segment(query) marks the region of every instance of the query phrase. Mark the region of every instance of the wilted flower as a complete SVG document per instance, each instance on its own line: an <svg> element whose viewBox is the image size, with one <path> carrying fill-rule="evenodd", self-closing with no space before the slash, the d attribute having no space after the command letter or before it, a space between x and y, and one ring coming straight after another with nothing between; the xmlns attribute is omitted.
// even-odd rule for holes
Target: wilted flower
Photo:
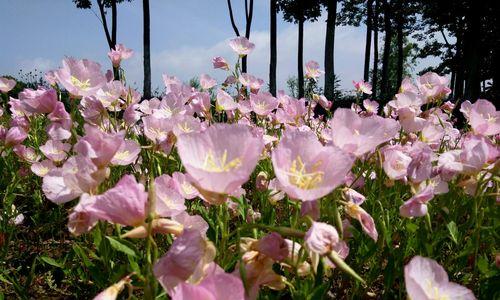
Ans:
<svg viewBox="0 0 500 300"><path fill-rule="evenodd" d="M229 70L229 66L225 59L219 56L212 58L213 67L216 69L218 69Z"/></svg>
<svg viewBox="0 0 500 300"><path fill-rule="evenodd" d="M318 254L323 255L327 254L334 249L339 242L339 236L336 229L332 226L328 224L320 222L313 222L313 223L307 232L304 238L305 244L309 250L313 252Z"/></svg>

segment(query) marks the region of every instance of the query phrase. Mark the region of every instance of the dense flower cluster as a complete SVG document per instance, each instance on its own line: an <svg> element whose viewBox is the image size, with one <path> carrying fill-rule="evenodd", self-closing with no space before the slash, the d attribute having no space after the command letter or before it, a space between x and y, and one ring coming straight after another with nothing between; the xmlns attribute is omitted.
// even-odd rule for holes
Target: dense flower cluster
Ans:
<svg viewBox="0 0 500 300"><path fill-rule="evenodd" d="M410 188L411 194L398 208L401 219L428 216L430 203L436 195L447 193L451 185L474 197L494 188L492 178L498 167L499 150L497 140L500 130L500 113L488 100L466 101L459 106L471 130L457 130L452 117L453 104L444 101L450 92L447 79L429 72L415 80L405 79L398 94L383 107L368 99L346 108L337 108L330 120L314 117L314 106L332 107L332 102L320 95L312 95L310 99L295 99L280 91L276 97L265 91L263 81L249 74L240 74L239 62L233 67L223 57L215 57L213 67L230 73L222 84L204 73L199 78L199 88L188 86L175 77L163 75L166 91L162 97L142 100L140 94L125 85L125 80L115 80L112 72L103 73L99 64L85 59L65 58L61 68L46 74L50 88L26 89L0 110L6 123L0 127L0 150L4 156L13 153L28 164L32 172L42 178L44 197L57 204L78 200L68 217L68 230L76 236L90 231L101 221L125 227L123 238L151 238L155 235L171 235L175 238L167 252L153 264L153 274L172 299L256 299L262 286L277 290L286 289L286 278L274 271L273 265L278 264L303 276L316 273L320 262L330 269L336 267L362 281L357 273L343 261L349 254L350 220L356 220L369 238L378 241L377 221L362 206L371 199L362 194L364 185L378 176L384 176L387 187L399 183ZM267 228L271 233L262 237L241 237L238 248L242 256L231 273L216 264L217 249L207 235L210 222L188 208L197 201L207 206L220 206L234 214L243 209L246 196L257 191L265 192L269 202L291 201L299 204L307 231L294 228ZM405 268L406 289L411 299L475 299L470 290L450 282L444 269L433 260L415 256ZM344 223L320 218L321 200L333 196L337 198L339 221L344 216ZM26 147L34 120L44 120L46 137L37 148ZM241 57L250 54L256 45L241 37L230 41L230 47ZM98 299L111 299L132 282L133 274L98 295ZM131 50L119 45L108 54L115 68L132 55ZM315 61L306 63L306 77L316 80L323 73ZM15 86L15 81L0 77L0 91L6 93ZM370 83L354 82L359 95L371 94ZM242 211L249 224L260 217L258 211ZM61 101L62 88L70 95L67 103ZM113 173L127 171L117 182ZM379 165L383 173L372 171Z"/></svg>

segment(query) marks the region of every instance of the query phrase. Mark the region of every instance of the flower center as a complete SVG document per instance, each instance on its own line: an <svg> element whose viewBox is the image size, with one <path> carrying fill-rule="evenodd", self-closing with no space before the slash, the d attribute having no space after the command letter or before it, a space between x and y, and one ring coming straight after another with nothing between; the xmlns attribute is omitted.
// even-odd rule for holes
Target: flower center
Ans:
<svg viewBox="0 0 500 300"><path fill-rule="evenodd" d="M297 156L296 160L293 160L288 174L290 183L300 188L301 189L308 190L316 188L323 180L324 172L318 171L317 170L323 162L319 161L310 167L310 172L308 172L306 166L303 162L301 157Z"/></svg>
<svg viewBox="0 0 500 300"><path fill-rule="evenodd" d="M212 150L209 150L207 154L203 165L203 169L210 172L220 173L224 172L228 172L233 169L237 169L242 166L242 162L240 158L236 158L232 160L228 161L228 157L227 150L224 150L223 154L219 157L215 156Z"/></svg>
<svg viewBox="0 0 500 300"><path fill-rule="evenodd" d="M88 90L90 87L90 80L88 79L82 82L82 81L77 78L73 76L71 76L70 80L73 85L81 89L82 90Z"/></svg>

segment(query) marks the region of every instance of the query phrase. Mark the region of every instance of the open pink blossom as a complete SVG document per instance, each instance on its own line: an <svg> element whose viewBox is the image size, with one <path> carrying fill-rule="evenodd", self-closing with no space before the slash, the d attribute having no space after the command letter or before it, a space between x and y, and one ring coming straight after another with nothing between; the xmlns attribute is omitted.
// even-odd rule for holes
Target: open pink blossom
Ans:
<svg viewBox="0 0 500 300"><path fill-rule="evenodd" d="M22 143L28 136L28 134L24 128L18 126L13 126L15 127L10 127L5 136L4 142L6 147L10 146L13 146Z"/></svg>
<svg viewBox="0 0 500 300"><path fill-rule="evenodd" d="M428 72L418 78L418 87L420 91L426 99L428 103L429 102L437 101L444 98L451 93L451 91L448 86L449 80L446 76L440 76L437 74L432 72Z"/></svg>
<svg viewBox="0 0 500 300"><path fill-rule="evenodd" d="M353 84L357 92L367 94L369 95L372 94L372 88L371 84L362 80L361 80L357 82L353 80Z"/></svg>
<svg viewBox="0 0 500 300"><path fill-rule="evenodd" d="M200 85L203 88L201 89L207 90L217 85L217 81L206 74L201 74L199 79Z"/></svg>
<svg viewBox="0 0 500 300"><path fill-rule="evenodd" d="M106 84L107 80L105 76L101 72L101 67L98 63L85 59L79 60L69 57L62 60L63 67L56 71L55 70L55 75L59 83L72 95L76 97L89 96L93 95L100 88Z"/></svg>
<svg viewBox="0 0 500 300"><path fill-rule="evenodd" d="M332 226L328 224L321 222L313 222L313 223L306 233L304 238L305 244L309 250L313 252L321 255L325 255L334 249L339 242L339 236L337 230Z"/></svg>
<svg viewBox="0 0 500 300"><path fill-rule="evenodd" d="M449 299L453 299L472 300L476 299L472 291L458 284L449 281L448 275L442 266L435 261L431 259L419 256L416 256L405 266L404 271L405 285L409 298L416 300Z"/></svg>
<svg viewBox="0 0 500 300"><path fill-rule="evenodd" d="M48 159L47 159L40 162L36 162L32 164L30 168L32 172L36 175L40 177L43 177L48 174L51 170L56 168L52 161Z"/></svg>
<svg viewBox="0 0 500 300"><path fill-rule="evenodd" d="M261 116L265 116L269 114L275 109L278 107L278 103L277 99L267 92L258 92L260 93L250 95L250 104L252 109L257 115Z"/></svg>
<svg viewBox="0 0 500 300"><path fill-rule="evenodd" d="M32 163L36 162L41 159L40 158L40 154L39 156L34 149L30 147L27 147L21 144L20 144L13 146L13 152L20 158L30 163Z"/></svg>
<svg viewBox="0 0 500 300"><path fill-rule="evenodd" d="M0 92L5 93L7 93L15 87L16 83L16 81L15 80L3 77L0 77Z"/></svg>
<svg viewBox="0 0 500 300"><path fill-rule="evenodd" d="M179 136L177 144L178 152L184 166L187 172L192 178L195 185L203 190L221 194L229 194L234 192L244 183L248 180L258 161L264 146L262 138L254 136L249 127L244 125L234 124L217 124L200 133L192 133Z"/></svg>
<svg viewBox="0 0 500 300"><path fill-rule="evenodd" d="M404 204L400 206L399 210L401 216L409 218L414 217L419 217L423 216L427 214L427 204L434 196L434 186L428 185L408 200L404 202Z"/></svg>
<svg viewBox="0 0 500 300"><path fill-rule="evenodd" d="M111 164L116 165L121 165L123 166L131 164L136 161L139 154L141 150L140 145L136 141L132 140L124 140L116 152L111 160Z"/></svg>
<svg viewBox="0 0 500 300"><path fill-rule="evenodd" d="M332 101L330 101L323 95L321 95L313 94L313 101L318 104L325 109L328 110L332 107Z"/></svg>
<svg viewBox="0 0 500 300"><path fill-rule="evenodd" d="M126 90L122 82L116 80L107 83L95 93L95 97L101 102L104 107L111 111L118 111L122 110L120 106L125 102L119 98L126 94Z"/></svg>
<svg viewBox="0 0 500 300"><path fill-rule="evenodd" d="M171 120L164 118L158 118L154 116L148 116L142 118L144 125L144 135L149 139L155 143L160 144L167 141L169 134L172 130L172 124Z"/></svg>
<svg viewBox="0 0 500 300"><path fill-rule="evenodd" d="M382 148L382 152L384 159L383 164L383 168L386 174L390 179L397 180L403 179L407 176L407 172L409 164L411 163L412 159L404 150L400 145L396 145L392 146L387 146Z"/></svg>
<svg viewBox="0 0 500 300"><path fill-rule="evenodd" d="M425 103L425 99L421 95L416 92L413 92L408 91L400 93L399 93L395 95L395 99L388 102L389 107L397 111L399 109L406 108L410 108L414 110L415 111L419 109Z"/></svg>
<svg viewBox="0 0 500 300"><path fill-rule="evenodd" d="M474 132L487 136L496 135L500 133L500 111L497 111L494 105L490 102L486 100L482 99L478 99L475 103L470 106L470 111L468 120Z"/></svg>
<svg viewBox="0 0 500 300"><path fill-rule="evenodd" d="M240 83L244 86L250 88L251 92L256 94L264 83L264 81L263 80L252 75L246 73L242 73L239 78Z"/></svg>
<svg viewBox="0 0 500 300"><path fill-rule="evenodd" d="M216 101L216 106L217 110L222 111L232 111L238 108L238 104L234 101L233 97L223 90L219 89L217 92Z"/></svg>
<svg viewBox="0 0 500 300"><path fill-rule="evenodd" d="M122 60L129 59L134 54L133 50L127 48L122 44L117 44L114 49L112 49L108 52L108 56L112 62L113 66L118 68Z"/></svg>
<svg viewBox="0 0 500 300"><path fill-rule="evenodd" d="M98 220L96 216L88 212L87 208L94 204L97 198L86 193L81 195L80 200L73 210L69 215L68 220L68 230L72 235L78 236L84 233L88 232L97 224Z"/></svg>
<svg viewBox="0 0 500 300"><path fill-rule="evenodd" d="M84 124L86 135L80 139L74 148L77 152L91 159L98 168L103 168L109 164L124 141L124 132L114 133L107 133L94 126Z"/></svg>
<svg viewBox="0 0 500 300"><path fill-rule="evenodd" d="M308 61L305 65L306 72L305 77L308 78L315 80L317 80L323 73L324 75L324 71L320 70L319 67L319 63L311 60L312 61Z"/></svg>
<svg viewBox="0 0 500 300"><path fill-rule="evenodd" d="M405 131L409 133L421 131L427 124L428 122L427 120L418 116L421 112L419 108L408 107L404 107L396 110L396 114L397 113L400 123L402 127Z"/></svg>
<svg viewBox="0 0 500 300"><path fill-rule="evenodd" d="M206 124L202 123L199 118L196 118L190 115L179 114L175 116L171 119L172 127L172 131L175 136L179 136L183 134L186 134L194 132L200 132L206 129Z"/></svg>
<svg viewBox="0 0 500 300"><path fill-rule="evenodd" d="M189 215L187 212L183 211L173 216L172 219L173 220L183 225L183 230L194 230L198 231L204 238L206 235L206 233L209 227L208 223L200 216L198 215Z"/></svg>
<svg viewBox="0 0 500 300"><path fill-rule="evenodd" d="M277 147L272 154L272 160L276 176L280 183L283 191L293 198L306 201L318 199L330 193L334 188L343 183L345 176L352 166L353 162L353 157L345 153L341 150L332 146L323 146L318 140L315 134L310 131L302 131L290 129L286 131L282 139Z"/></svg>
<svg viewBox="0 0 500 300"><path fill-rule="evenodd" d="M59 162L64 160L67 156L67 154L71 148L71 145L67 143L62 143L61 141L49 140L45 143L45 144L39 147L42 153L48 158L54 162Z"/></svg>
<svg viewBox="0 0 500 300"><path fill-rule="evenodd" d="M373 101L368 99L364 99L366 100L363 100L363 105L365 109L367 114L370 115L375 114L375 116L378 112L379 107L379 103L377 101Z"/></svg>
<svg viewBox="0 0 500 300"><path fill-rule="evenodd" d="M166 174L159 177L155 178L155 188L154 190L156 198L155 201L155 210L158 215L162 217L171 217L176 215L186 210L186 206L184 204L185 200L173 187L174 184L172 178Z"/></svg>
<svg viewBox="0 0 500 300"><path fill-rule="evenodd" d="M245 56L251 53L255 47L255 44L251 43L247 38L243 37L237 37L235 38L230 40L229 44L232 49L240 56Z"/></svg>
<svg viewBox="0 0 500 300"><path fill-rule="evenodd" d="M329 122L332 129L332 139L334 144L345 151L353 154L359 157L367 153L374 151L378 145L388 141L397 135L400 129L399 123L394 120L374 115L363 118L353 111L349 109L340 108L335 111L333 119Z"/></svg>
<svg viewBox="0 0 500 300"><path fill-rule="evenodd" d="M124 175L113 188L98 196L95 202L87 208L87 211L99 219L126 226L138 226L142 224L146 217L146 208L148 196L143 185L137 182L134 176L130 175Z"/></svg>
<svg viewBox="0 0 500 300"><path fill-rule="evenodd" d="M173 172L172 177L173 185L176 190L183 198L188 199L193 199L199 195L198 191L196 189L191 183L188 179L188 175L178 172Z"/></svg>
<svg viewBox="0 0 500 300"><path fill-rule="evenodd" d="M207 265L211 263L215 257L215 250L212 244L206 241L200 232L196 230L188 230L183 231L181 235L177 237L166 254L158 260L154 266L154 274L160 283L167 292L172 292L175 287L184 281L197 282L203 278L205 274L203 272Z"/></svg>
<svg viewBox="0 0 500 300"><path fill-rule="evenodd" d="M58 101L57 96L57 92L53 89L38 88L37 90L33 90L28 88L19 93L19 99L24 110L30 113L50 113L54 110L55 106Z"/></svg>
<svg viewBox="0 0 500 300"><path fill-rule="evenodd" d="M218 69L229 70L229 66L226 60L223 58L219 56L217 56L212 59L213 68L216 69Z"/></svg>
<svg viewBox="0 0 500 300"><path fill-rule="evenodd" d="M72 122L70 114L66 111L63 102L57 102L54 109L48 116L48 117L51 122L46 128L47 132L51 139L56 140L61 140L70 139L71 135Z"/></svg>
<svg viewBox="0 0 500 300"><path fill-rule="evenodd" d="M419 142L415 142L409 150L409 154L412 160L408 166L407 173L408 171L408 178L413 182L418 183L423 181L431 177L432 167L432 162L436 160L435 154L429 146L425 143L417 141Z"/></svg>

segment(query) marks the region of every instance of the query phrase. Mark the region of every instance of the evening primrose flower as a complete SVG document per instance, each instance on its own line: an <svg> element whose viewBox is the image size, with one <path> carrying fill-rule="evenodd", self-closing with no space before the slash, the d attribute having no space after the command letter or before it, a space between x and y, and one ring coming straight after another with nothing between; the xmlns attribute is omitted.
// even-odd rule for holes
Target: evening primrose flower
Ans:
<svg viewBox="0 0 500 300"><path fill-rule="evenodd" d="M197 133L183 134L178 137L177 146L179 155L186 170L193 180L193 184L200 190L219 194L230 194L234 192L244 183L248 180L258 161L264 146L263 139L254 135L249 126L238 124L217 124L211 126L203 132Z"/></svg>
<svg viewBox="0 0 500 300"><path fill-rule="evenodd" d="M487 136L496 135L500 133L500 111L497 111L494 105L490 102L483 99L479 99L470 106L470 111L468 119L471 126L474 132Z"/></svg>
<svg viewBox="0 0 500 300"><path fill-rule="evenodd" d="M313 222L313 223L307 232L304 238L305 244L308 250L321 255L325 255L334 250L336 246L340 241L338 233L336 229L332 226L326 223L320 222Z"/></svg>
<svg viewBox="0 0 500 300"><path fill-rule="evenodd" d="M296 129L291 129L286 131L282 139L277 147L272 154L272 160L276 176L280 183L282 190L286 192L290 197L305 201L318 199L330 193L334 188L343 183L345 176L350 169L354 161L353 157L345 153L341 150L332 146L323 146L312 131L300 131Z"/></svg>
<svg viewBox="0 0 500 300"><path fill-rule="evenodd" d="M324 72L325 71L320 70L319 67L319 63L311 60L312 61L308 61L305 65L306 72L305 77L308 78L312 79L316 81Z"/></svg>
<svg viewBox="0 0 500 300"><path fill-rule="evenodd" d="M15 87L16 83L16 81L15 80L3 77L0 77L0 92L5 93L7 93Z"/></svg>
<svg viewBox="0 0 500 300"><path fill-rule="evenodd" d="M108 56L112 62L113 66L115 67L119 67L122 60L130 58L134 54L133 50L127 48L122 44L117 44L114 49L112 49L108 52Z"/></svg>
<svg viewBox="0 0 500 300"><path fill-rule="evenodd" d="M261 116L265 116L269 115L272 111L278 107L278 100L269 93L267 92L258 92L260 93L250 95L250 105L252 109L257 115Z"/></svg>
<svg viewBox="0 0 500 300"><path fill-rule="evenodd" d="M346 213L350 216L357 219L360 223L362 227L363 231L369 235L376 242L378 238L378 233L373 219L370 214L369 214L362 208L359 206L366 200L365 196L354 190L347 187L343 192L344 198L348 201L345 207L346 209Z"/></svg>
<svg viewBox="0 0 500 300"><path fill-rule="evenodd" d="M107 80L105 76L101 72L101 66L97 63L86 59L80 60L69 57L62 60L63 67L58 70L54 73L59 83L72 95L76 97L89 96L93 95L102 87L106 84Z"/></svg>
<svg viewBox="0 0 500 300"><path fill-rule="evenodd" d="M232 49L240 56L242 57L247 55L251 53L255 47L255 44L250 42L247 38L243 37L237 37L235 38L230 40L229 44Z"/></svg>
<svg viewBox="0 0 500 300"><path fill-rule="evenodd" d="M437 74L432 72L428 72L423 75L419 77L417 81L418 87L422 95L426 98L427 102L437 101L444 98L451 93L451 89L448 87L449 79L444 76L440 76Z"/></svg>
<svg viewBox="0 0 500 300"><path fill-rule="evenodd" d="M472 291L458 284L449 281L448 275L442 266L435 261L431 259L419 256L416 256L405 266L404 271L405 285L409 298L416 300L449 299L454 299L471 300L476 299Z"/></svg>
<svg viewBox="0 0 500 300"><path fill-rule="evenodd" d="M400 129L399 123L394 120L374 115L367 117L362 117L352 110L340 108L335 111L333 119L329 121L332 132L332 139L334 144L341 149L358 157L370 152L374 151L377 146L394 138L398 133Z"/></svg>
<svg viewBox="0 0 500 300"><path fill-rule="evenodd" d="M217 85L217 81L206 74L201 74L199 80L200 86L203 88L201 89L207 90Z"/></svg>
<svg viewBox="0 0 500 300"><path fill-rule="evenodd" d="M372 88L371 84L362 80L361 80L357 82L353 80L353 84L357 92L363 93L368 95L372 94Z"/></svg>

